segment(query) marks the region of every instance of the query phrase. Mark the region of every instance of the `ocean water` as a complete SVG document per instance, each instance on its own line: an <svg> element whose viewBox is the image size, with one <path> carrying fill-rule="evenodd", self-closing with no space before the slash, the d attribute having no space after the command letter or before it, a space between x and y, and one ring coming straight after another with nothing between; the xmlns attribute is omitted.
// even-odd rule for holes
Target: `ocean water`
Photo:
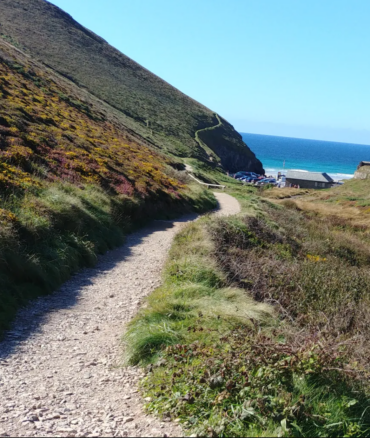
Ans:
<svg viewBox="0 0 370 438"><path fill-rule="evenodd" d="M325 172L329 174L334 180L338 180L352 178L355 171L360 161L370 161L370 146L364 145L323 141L255 134L241 133L244 141L262 162L267 175L275 175L279 171L290 169L310 171Z"/></svg>

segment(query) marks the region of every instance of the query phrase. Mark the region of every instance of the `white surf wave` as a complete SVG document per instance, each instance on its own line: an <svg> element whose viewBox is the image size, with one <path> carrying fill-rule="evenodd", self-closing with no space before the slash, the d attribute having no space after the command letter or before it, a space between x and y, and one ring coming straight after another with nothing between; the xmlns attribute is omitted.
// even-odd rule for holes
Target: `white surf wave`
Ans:
<svg viewBox="0 0 370 438"><path fill-rule="evenodd" d="M335 180L333 181L338 181L346 179L351 179L355 176L352 174L334 173L328 173L329 176Z"/></svg>

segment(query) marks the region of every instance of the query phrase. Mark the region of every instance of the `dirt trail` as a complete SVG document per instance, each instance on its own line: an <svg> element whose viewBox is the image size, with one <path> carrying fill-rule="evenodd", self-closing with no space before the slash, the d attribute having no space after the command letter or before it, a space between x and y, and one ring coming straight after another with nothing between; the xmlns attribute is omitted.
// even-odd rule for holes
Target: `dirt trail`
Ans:
<svg viewBox="0 0 370 438"><path fill-rule="evenodd" d="M207 153L209 157L216 158L216 157L212 149L208 146L200 139L199 134L200 132L213 130L221 126L222 126L222 122L219 116L215 113L214 115L216 118L218 122L216 125L197 130L195 133L195 139L196 141L203 150Z"/></svg>
<svg viewBox="0 0 370 438"><path fill-rule="evenodd" d="M136 386L141 374L140 369L133 367L122 367L122 350L120 339L124 331L124 326L136 313L141 304L141 300L160 284L162 267L174 236L185 222L195 219L195 216L188 216L176 221L158 221L146 228L129 235L125 245L101 257L96 267L84 270L75 276L52 295L38 299L19 312L12 329L0 345L0 435L20 436L178 436L181 432L176 424L163 422L144 413L142 408L143 402ZM240 211L239 203L226 193L216 193L220 206L216 214L234 214Z"/></svg>

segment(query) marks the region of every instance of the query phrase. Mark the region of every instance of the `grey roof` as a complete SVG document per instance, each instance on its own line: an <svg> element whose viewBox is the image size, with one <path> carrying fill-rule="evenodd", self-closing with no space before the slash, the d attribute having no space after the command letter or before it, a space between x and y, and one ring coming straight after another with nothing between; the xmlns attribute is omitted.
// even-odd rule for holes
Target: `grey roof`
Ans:
<svg viewBox="0 0 370 438"><path fill-rule="evenodd" d="M357 169L359 169L361 167L365 166L369 166L370 164L370 162L368 161L361 161L358 166Z"/></svg>
<svg viewBox="0 0 370 438"><path fill-rule="evenodd" d="M330 183L335 181L326 173L316 172L306 172L302 171L288 170L286 175L286 179L293 179L310 181L317 182L321 182Z"/></svg>

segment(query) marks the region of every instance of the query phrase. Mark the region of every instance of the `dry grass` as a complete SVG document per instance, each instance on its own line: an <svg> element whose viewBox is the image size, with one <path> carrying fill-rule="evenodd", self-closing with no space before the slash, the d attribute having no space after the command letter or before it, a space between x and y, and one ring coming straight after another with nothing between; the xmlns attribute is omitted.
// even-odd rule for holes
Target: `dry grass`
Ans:
<svg viewBox="0 0 370 438"><path fill-rule="evenodd" d="M215 253L220 264L228 275L230 285L237 285L250 291L257 300L275 304L283 316L296 324L306 331L324 332L336 339L341 340L357 336L361 348L353 350L353 355L367 367L367 361L363 359L370 353L370 349L366 346L370 338L370 321L367 310L370 303L370 277L369 273L370 259L370 236L368 227L355 224L338 215L320 215L312 210L300 211L297 207L297 202L286 200L283 207L278 208L268 204L262 204L266 216L257 218L246 217L242 220L238 219L232 221L221 219L212 224L211 231L217 249Z"/></svg>
<svg viewBox="0 0 370 438"><path fill-rule="evenodd" d="M341 186L328 190L316 191L312 191L301 197L294 198L291 200L299 210L313 213L323 217L335 218L335 217L353 227L370 227L370 180L359 180L353 179L347 181ZM289 205L290 200L286 201L282 200L279 204L284 205Z"/></svg>
<svg viewBox="0 0 370 438"><path fill-rule="evenodd" d="M325 203L318 200L307 200L295 199L291 201L293 201L298 209L302 211L311 212L315 213L322 216L339 217L353 224L366 224L370 225L370 216L364 214L359 208L350 206L334 204ZM286 205L283 201L281 205Z"/></svg>
<svg viewBox="0 0 370 438"><path fill-rule="evenodd" d="M269 189L260 191L260 195L265 198L272 199L283 199L295 197L309 194L313 192L313 190L307 189L299 189L287 187L285 188L278 188L274 187Z"/></svg>

